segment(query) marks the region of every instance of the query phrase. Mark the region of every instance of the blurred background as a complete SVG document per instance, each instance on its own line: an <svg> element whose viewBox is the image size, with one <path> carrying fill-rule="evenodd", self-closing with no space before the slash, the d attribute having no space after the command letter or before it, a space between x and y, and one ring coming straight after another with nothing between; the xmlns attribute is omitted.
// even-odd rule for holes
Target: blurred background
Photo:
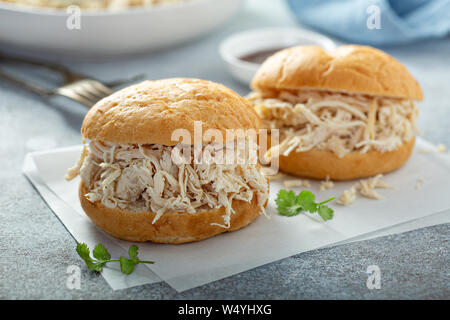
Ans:
<svg viewBox="0 0 450 320"><path fill-rule="evenodd" d="M274 51L297 44L317 44L329 49L344 43L361 43L379 47L403 62L422 85L425 95L419 124L425 136L433 142L450 145L449 107L450 39L450 0L377 0L308 1L300 0L215 0L129 1L9 0L0 2L0 53L4 54L0 61L0 71L3 75L12 76L50 90L61 85L59 76L45 70L25 64L12 63L7 58L18 57L61 64L74 71L104 84L137 76L147 79L156 79L172 77L195 77L223 83L243 95L249 92L248 82L263 58ZM87 108L81 104L61 96L43 98L19 87L6 77L0 77L0 123L2 139L16 145L21 140L23 152L76 144L80 141L79 129Z"/></svg>

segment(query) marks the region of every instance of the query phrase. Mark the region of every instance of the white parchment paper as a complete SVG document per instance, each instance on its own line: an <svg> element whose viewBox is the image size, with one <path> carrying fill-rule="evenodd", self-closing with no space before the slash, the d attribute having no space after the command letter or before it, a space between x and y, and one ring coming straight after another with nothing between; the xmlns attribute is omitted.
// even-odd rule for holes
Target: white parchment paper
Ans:
<svg viewBox="0 0 450 320"><path fill-rule="evenodd" d="M154 265L145 265L154 273L138 274L134 280L130 280L117 272L103 275L114 289L127 287L129 281L134 285L156 282L160 277L179 292L220 279L255 267L313 249L367 239L389 234L402 232L436 224L450 222L450 159L448 155L435 153L423 154L417 150L436 148L419 138L413 155L403 168L385 176L384 180L396 189L379 189L386 198L378 201L359 197L355 204L348 207L343 207L336 204L331 205L335 210L334 220L324 222L317 216L308 214L291 217L280 216L276 212L274 200L279 190L284 187L282 180L271 182L270 200L267 209L271 219L262 216L249 226L241 230L217 236L200 242L180 245L170 245L147 243L139 243L141 259L157 261ZM68 182L63 178L67 169L72 166L80 156L81 146L29 154L25 169L34 164L35 170L32 175L29 170L24 170L30 179L67 228L78 241L87 243L92 246L100 241L119 250L128 249L130 243L112 238L93 226L83 212L79 204L77 189L79 180ZM318 200L324 200L331 196L338 196L355 182L335 183L335 188L319 193L319 182L313 182L310 188L317 196ZM420 177L424 181L418 191L415 187ZM141 264L139 270L146 270ZM298 192L303 188L293 188Z"/></svg>
<svg viewBox="0 0 450 320"><path fill-rule="evenodd" d="M77 242L83 242L87 244L91 250L99 243L103 243L106 246L113 257L128 256L127 250L117 244L116 240L97 228L84 213L80 215L81 206L77 203L72 207L56 195L43 181L33 161L32 156L27 155L24 164L23 171L41 195L52 210L57 216ZM111 263L103 268L102 275L113 290L118 290L145 284L149 284L162 281L151 270L142 265L138 265L135 270L131 275L126 275L121 272L118 264ZM73 207L80 208L78 212ZM80 266L83 262L80 259ZM74 251L76 246L74 242Z"/></svg>

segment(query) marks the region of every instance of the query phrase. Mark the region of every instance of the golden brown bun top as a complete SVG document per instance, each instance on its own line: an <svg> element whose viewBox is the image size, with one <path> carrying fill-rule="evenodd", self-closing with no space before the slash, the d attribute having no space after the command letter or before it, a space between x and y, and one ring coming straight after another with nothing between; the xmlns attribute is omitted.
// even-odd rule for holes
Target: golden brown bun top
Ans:
<svg viewBox="0 0 450 320"><path fill-rule="evenodd" d="M368 46L350 45L344 45L328 53L318 46L298 46L282 50L267 59L262 65L253 79L251 87L260 90L271 90L308 88L386 96L423 100L423 94L420 86L404 65L383 51Z"/></svg>
<svg viewBox="0 0 450 320"><path fill-rule="evenodd" d="M186 129L194 138L194 121L201 121L203 134L209 129L217 129L221 131L225 142L225 129L260 129L260 121L256 113L241 96L225 86L213 82L197 79L175 78L154 81L146 81L123 89L100 101L92 107L85 117L81 130L82 136L87 139L128 144L158 144L171 146L180 142L171 140L172 132L177 129Z"/></svg>

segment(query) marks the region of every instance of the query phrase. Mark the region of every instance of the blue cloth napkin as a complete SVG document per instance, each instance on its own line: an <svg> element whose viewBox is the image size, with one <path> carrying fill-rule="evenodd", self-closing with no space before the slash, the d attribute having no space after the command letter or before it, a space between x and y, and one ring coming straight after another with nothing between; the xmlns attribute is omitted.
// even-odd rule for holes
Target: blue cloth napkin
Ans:
<svg viewBox="0 0 450 320"><path fill-rule="evenodd" d="M287 0L290 7L301 23L350 42L374 45L389 45L410 43L422 39L444 37L450 33L450 0ZM377 20L377 10L379 14L379 20Z"/></svg>

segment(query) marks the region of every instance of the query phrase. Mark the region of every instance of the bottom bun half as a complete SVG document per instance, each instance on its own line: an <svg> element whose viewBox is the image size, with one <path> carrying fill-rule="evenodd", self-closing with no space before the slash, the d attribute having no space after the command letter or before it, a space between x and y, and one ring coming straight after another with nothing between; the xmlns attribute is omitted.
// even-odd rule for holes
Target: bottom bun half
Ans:
<svg viewBox="0 0 450 320"><path fill-rule="evenodd" d="M366 153L354 152L348 154L340 158L333 152L313 149L305 152L292 152L287 156L280 156L279 163L279 167L281 171L297 176L318 179L325 179L328 177L332 180L348 180L369 177L379 174L390 172L399 168L408 160L411 155L415 141L413 137L410 141L406 142L395 150L387 152L381 152L373 150Z"/></svg>
<svg viewBox="0 0 450 320"><path fill-rule="evenodd" d="M123 210L119 208L109 208L98 202L92 203L86 199L85 194L89 192L82 181L79 188L79 196L82 208L94 223L103 230L114 237L129 241L141 242L148 241L161 243L176 244L198 241L226 232L235 231L248 225L261 214L261 209L257 204L256 196L250 203L238 200L234 200L232 204L235 213L231 215L230 228L226 229L222 227L210 224L215 223L224 224L223 216L225 215L225 210L223 207L216 209L206 209L193 214L176 212L166 212L153 225L152 222L156 214L152 212L134 212Z"/></svg>

